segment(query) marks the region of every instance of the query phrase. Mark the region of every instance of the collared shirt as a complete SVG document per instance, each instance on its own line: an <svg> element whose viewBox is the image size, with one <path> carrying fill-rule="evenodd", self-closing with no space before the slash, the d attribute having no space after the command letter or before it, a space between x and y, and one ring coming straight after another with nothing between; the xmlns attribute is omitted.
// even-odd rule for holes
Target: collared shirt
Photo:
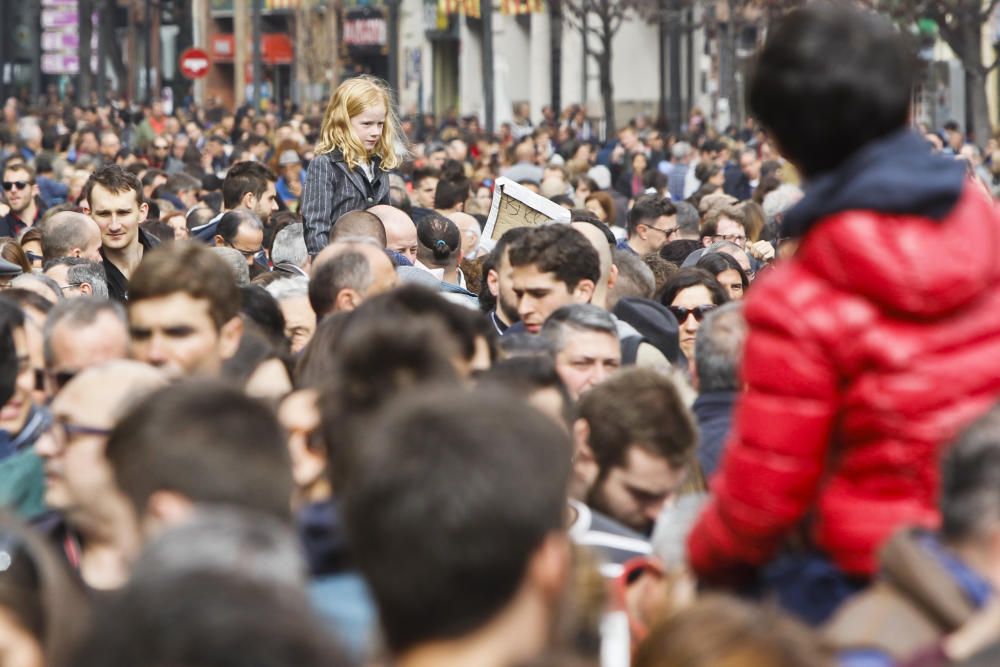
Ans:
<svg viewBox="0 0 1000 667"><path fill-rule="evenodd" d="M498 334L498 335L502 336L508 330L509 326L502 321L499 317L496 310L491 310L488 315L490 320Z"/></svg>

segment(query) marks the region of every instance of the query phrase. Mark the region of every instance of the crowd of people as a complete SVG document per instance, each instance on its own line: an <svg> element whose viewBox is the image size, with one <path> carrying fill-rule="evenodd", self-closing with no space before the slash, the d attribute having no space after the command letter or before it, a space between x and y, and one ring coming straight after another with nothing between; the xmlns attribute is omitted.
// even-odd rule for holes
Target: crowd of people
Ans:
<svg viewBox="0 0 1000 667"><path fill-rule="evenodd" d="M791 13L771 29L747 85L753 121L719 136L697 109L683 128L656 128L641 116L603 142L578 106L530 120L525 107L494 136L470 120L399 117L385 83L367 76L346 80L324 109L286 115L151 107L139 118L113 107L24 109L13 99L4 107L0 271L0 659L4 667L285 665L759 667L990 665L1000 654L1000 222L993 196L1000 167L998 142L911 124L912 51L890 23L848 6L817 3ZM567 219L491 232L501 176L567 210Z"/></svg>

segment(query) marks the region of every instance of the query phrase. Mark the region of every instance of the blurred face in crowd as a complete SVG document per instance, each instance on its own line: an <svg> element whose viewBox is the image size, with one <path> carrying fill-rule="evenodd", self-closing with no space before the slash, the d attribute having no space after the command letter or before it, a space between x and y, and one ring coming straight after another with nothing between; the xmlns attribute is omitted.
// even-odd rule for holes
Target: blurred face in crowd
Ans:
<svg viewBox="0 0 1000 667"><path fill-rule="evenodd" d="M19 433L24 426L30 412L32 404L32 392L35 387L35 381L26 332L24 327L13 329L13 336L17 358L17 375L13 393L9 400L0 409L0 428L6 431L13 436Z"/></svg>
<svg viewBox="0 0 1000 667"><path fill-rule="evenodd" d="M703 285L695 285L679 291L669 307L677 319L680 327L679 332L679 347L689 361L694 359L695 343L697 332L705 313L716 307L713 302L710 291Z"/></svg>
<svg viewBox="0 0 1000 667"><path fill-rule="evenodd" d="M434 203L436 190L439 179L434 177L426 177L417 183L414 188L414 196L417 206L424 208L434 208Z"/></svg>
<svg viewBox="0 0 1000 667"><path fill-rule="evenodd" d="M650 534L657 518L665 505L684 481L685 471L674 467L664 458L633 444L626 451L623 465L601 472L587 499L589 505L642 534Z"/></svg>
<svg viewBox="0 0 1000 667"><path fill-rule="evenodd" d="M240 252L244 257L248 267L253 268L255 261L255 257L263 248L263 230L252 225L248 224L242 224L237 228L237 232L231 243L226 243L221 237L217 237L217 245L226 245Z"/></svg>
<svg viewBox="0 0 1000 667"><path fill-rule="evenodd" d="M279 210L279 208L276 197L276 183L268 181L266 190L259 198L251 194L246 198L250 201L249 209L256 215L263 225L267 226L273 213Z"/></svg>
<svg viewBox="0 0 1000 667"><path fill-rule="evenodd" d="M38 193L38 188L27 171L16 165L4 170L2 179L4 199L12 211L20 217L33 203L35 197Z"/></svg>
<svg viewBox="0 0 1000 667"><path fill-rule="evenodd" d="M129 351L129 338L125 324L111 313L104 311L98 314L92 323L88 324L71 323L67 321L60 322L51 331L50 344L52 355L52 363L46 370L53 392L57 391L74 376L84 369L112 360L126 358Z"/></svg>
<svg viewBox="0 0 1000 667"><path fill-rule="evenodd" d="M92 189L89 200L90 215L101 229L103 247L108 250L121 251L138 242L137 238L139 226L146 218L148 207L146 203L139 203L140 193L130 190L113 193L97 183Z"/></svg>
<svg viewBox="0 0 1000 667"><path fill-rule="evenodd" d="M578 399L581 395L606 379L621 366L621 346L618 337L605 332L569 329L565 333L564 345L555 356L556 368L567 389L574 400Z"/></svg>
<svg viewBox="0 0 1000 667"><path fill-rule="evenodd" d="M121 148L121 143L118 137L113 133L104 133L101 138L100 151L103 157L109 161L114 160Z"/></svg>
<svg viewBox="0 0 1000 667"><path fill-rule="evenodd" d="M727 217L721 217L718 222L717 233L713 240L725 240L734 243L741 248L745 247L747 238L744 226L740 223Z"/></svg>
<svg viewBox="0 0 1000 667"><path fill-rule="evenodd" d="M543 273L533 264L512 267L512 289L515 297L520 318L524 323L526 331L533 334L539 333L543 324L550 314L562 306L578 303L589 303L594 291L594 283L589 280L583 280L571 291L565 282L558 280L553 272Z"/></svg>
<svg viewBox="0 0 1000 667"><path fill-rule="evenodd" d="M490 270L487 275L487 285L497 302L497 311L503 321L509 325L521 320L518 310L518 300L513 288L513 268L510 264L508 252L505 248L495 268Z"/></svg>
<svg viewBox="0 0 1000 667"><path fill-rule="evenodd" d="M475 197L482 211L489 211L492 204L492 194L489 188L481 185L476 192Z"/></svg>
<svg viewBox="0 0 1000 667"><path fill-rule="evenodd" d="M585 203L585 206L596 218L602 222L607 222L607 214L599 200L592 198L588 198Z"/></svg>
<svg viewBox="0 0 1000 667"><path fill-rule="evenodd" d="M732 301L743 300L744 294L742 279L738 271L734 269L727 269L716 276L717 281L723 286Z"/></svg>
<svg viewBox="0 0 1000 667"><path fill-rule="evenodd" d="M279 303L285 322L285 336L290 341L292 354L297 354L307 345L315 332L316 326L316 316L311 306L307 295L283 298Z"/></svg>
<svg viewBox="0 0 1000 667"><path fill-rule="evenodd" d="M428 166L438 170L442 168L447 158L447 154L446 150L442 148L443 149L436 150L430 153L428 157Z"/></svg>
<svg viewBox="0 0 1000 667"><path fill-rule="evenodd" d="M129 303L129 324L132 341L131 353L133 358L162 369L170 378L190 375L217 376L224 360L234 354L243 330L239 318L235 318L219 329L211 318L209 300L195 298L184 292L177 292L164 296Z"/></svg>
<svg viewBox="0 0 1000 667"><path fill-rule="evenodd" d="M756 157L749 153L745 153L740 156L740 169L747 178L752 181L759 179L760 175L760 164Z"/></svg>

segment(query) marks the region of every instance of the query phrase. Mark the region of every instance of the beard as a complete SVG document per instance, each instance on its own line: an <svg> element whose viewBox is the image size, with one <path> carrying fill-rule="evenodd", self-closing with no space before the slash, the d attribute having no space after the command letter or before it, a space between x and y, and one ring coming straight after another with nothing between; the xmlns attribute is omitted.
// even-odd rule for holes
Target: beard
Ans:
<svg viewBox="0 0 1000 667"><path fill-rule="evenodd" d="M511 325L521 320L518 310L516 302L505 299L503 293L499 292L497 299L497 308L505 320Z"/></svg>
<svg viewBox="0 0 1000 667"><path fill-rule="evenodd" d="M587 494L586 500L586 505L617 522L636 532L647 537L651 535L654 527L654 522L643 518L641 524L637 525L634 521L630 521L623 517L617 516L609 501L604 493L604 481L602 474Z"/></svg>

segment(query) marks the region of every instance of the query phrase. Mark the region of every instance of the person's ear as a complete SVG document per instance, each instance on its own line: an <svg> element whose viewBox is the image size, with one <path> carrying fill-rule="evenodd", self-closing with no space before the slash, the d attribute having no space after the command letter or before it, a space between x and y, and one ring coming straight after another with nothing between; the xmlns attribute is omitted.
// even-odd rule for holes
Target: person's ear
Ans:
<svg viewBox="0 0 1000 667"><path fill-rule="evenodd" d="M80 248L73 248L70 253L70 256L78 258L82 256L83 252Z"/></svg>
<svg viewBox="0 0 1000 667"><path fill-rule="evenodd" d="M299 489L307 488L326 472L327 466L327 458L325 449L321 447L313 448L308 447L305 438L289 438L289 448L294 482Z"/></svg>
<svg viewBox="0 0 1000 667"><path fill-rule="evenodd" d="M256 197L253 192L246 192L241 199L241 205L245 208L252 211L255 207Z"/></svg>
<svg viewBox="0 0 1000 667"><path fill-rule="evenodd" d="M79 288L82 295L89 296L93 295L94 292L92 284L84 282L80 284Z"/></svg>
<svg viewBox="0 0 1000 667"><path fill-rule="evenodd" d="M707 248L712 242L712 237L706 236L702 236L701 240L702 242L702 246Z"/></svg>
<svg viewBox="0 0 1000 667"><path fill-rule="evenodd" d="M593 296L595 289L595 284L593 280L585 279L579 282L573 291L574 303L589 303Z"/></svg>
<svg viewBox="0 0 1000 667"><path fill-rule="evenodd" d="M619 271L618 267L613 263L610 268L608 280L606 286L608 290L612 290L615 286L617 282L619 275Z"/></svg>
<svg viewBox="0 0 1000 667"><path fill-rule="evenodd" d="M499 273L494 269L490 269L487 274L486 278L487 286L491 295L498 298L499 292Z"/></svg>
<svg viewBox="0 0 1000 667"><path fill-rule="evenodd" d="M142 518L142 528L147 537L159 532L166 528L178 525L191 517L194 511L194 505L191 500L173 491L163 490L153 491L148 500L145 514Z"/></svg>
<svg viewBox="0 0 1000 667"><path fill-rule="evenodd" d="M139 218L138 222L141 223L145 221L147 217L149 208L148 204L146 202L142 202L138 207Z"/></svg>
<svg viewBox="0 0 1000 667"><path fill-rule="evenodd" d="M236 353L244 330L244 324L242 319L238 315L224 324L220 330L219 335L219 348L222 359L229 359Z"/></svg>
<svg viewBox="0 0 1000 667"><path fill-rule="evenodd" d="M342 312L352 311L358 307L364 299L356 290L349 288L343 288L338 292L334 303L335 311Z"/></svg>
<svg viewBox="0 0 1000 667"><path fill-rule="evenodd" d="M223 237L218 234L214 236L214 243L215 247L225 247L226 243Z"/></svg>
<svg viewBox="0 0 1000 667"><path fill-rule="evenodd" d="M636 225L636 234L640 239L645 240L647 239L649 229L648 225L640 223Z"/></svg>
<svg viewBox="0 0 1000 667"><path fill-rule="evenodd" d="M567 584L572 566L572 553L571 544L567 535L563 532L551 532L544 539L541 544L532 555L529 561L526 573L526 578L535 590L539 591L546 600L553 602L560 598Z"/></svg>

